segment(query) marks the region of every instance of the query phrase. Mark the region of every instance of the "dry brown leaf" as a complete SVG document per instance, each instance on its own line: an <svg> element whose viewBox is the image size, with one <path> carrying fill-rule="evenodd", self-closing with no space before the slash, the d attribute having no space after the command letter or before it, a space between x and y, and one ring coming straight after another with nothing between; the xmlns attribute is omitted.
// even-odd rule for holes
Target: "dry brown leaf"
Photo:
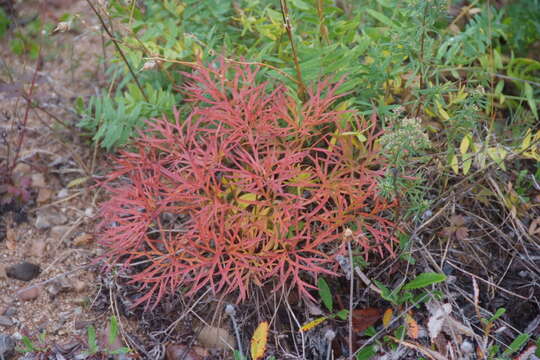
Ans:
<svg viewBox="0 0 540 360"><path fill-rule="evenodd" d="M416 350L422 353L422 354L430 359L435 360L448 360L448 358L442 354L434 350L432 350L419 344L412 342L405 341L394 337L392 336L388 336L389 338L398 343L402 345Z"/></svg>
<svg viewBox="0 0 540 360"><path fill-rule="evenodd" d="M441 331L436 337L431 340L432 342L435 346L438 351L445 356L447 356L448 350L448 342L445 337L445 336Z"/></svg>
<svg viewBox="0 0 540 360"><path fill-rule="evenodd" d="M410 338L415 339L417 339L419 335L419 326L415 319L409 313L405 315L405 321L407 325L407 334Z"/></svg>
<svg viewBox="0 0 540 360"><path fill-rule="evenodd" d="M466 221L464 217L461 215L452 215L449 219L450 225L452 226L459 227L464 226Z"/></svg>
<svg viewBox="0 0 540 360"><path fill-rule="evenodd" d="M539 217L534 220L531 223L528 230L528 234L531 236L533 236L537 234L540 234L540 217Z"/></svg>
<svg viewBox="0 0 540 360"><path fill-rule="evenodd" d="M168 344L166 350L165 360L200 360L203 358L200 356L189 347L187 345L177 344Z"/></svg>
<svg viewBox="0 0 540 360"><path fill-rule="evenodd" d="M227 329L215 327L207 325L200 331L198 336L198 340L202 346L208 349L216 349L225 350L234 347L234 340L232 336Z"/></svg>
<svg viewBox="0 0 540 360"><path fill-rule="evenodd" d="M382 310L378 308L367 308L365 309L353 310L352 317L352 325L355 332L361 332L365 330L369 327L375 324L382 316Z"/></svg>

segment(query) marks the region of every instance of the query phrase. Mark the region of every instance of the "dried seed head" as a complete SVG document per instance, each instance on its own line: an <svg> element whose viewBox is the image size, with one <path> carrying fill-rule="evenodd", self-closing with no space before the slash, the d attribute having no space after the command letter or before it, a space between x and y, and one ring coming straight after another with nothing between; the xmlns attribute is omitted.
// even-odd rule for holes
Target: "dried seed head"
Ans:
<svg viewBox="0 0 540 360"><path fill-rule="evenodd" d="M148 60L150 61L145 62L141 70L142 71L152 70L152 69L156 68L157 64L157 62L153 60Z"/></svg>
<svg viewBox="0 0 540 360"><path fill-rule="evenodd" d="M236 313L234 306L230 304L227 304L225 308L225 310L226 314L232 317L234 317Z"/></svg>
<svg viewBox="0 0 540 360"><path fill-rule="evenodd" d="M332 342L336 335L334 331L330 329L328 329L325 334L324 336L325 338L328 342Z"/></svg>
<svg viewBox="0 0 540 360"><path fill-rule="evenodd" d="M52 34L61 33L66 32L70 30L71 24L70 22L62 22L58 23L54 30L53 29Z"/></svg>
<svg viewBox="0 0 540 360"><path fill-rule="evenodd" d="M344 238L348 239L349 238L353 236L353 233L351 229L347 228L346 230L345 228L344 234Z"/></svg>

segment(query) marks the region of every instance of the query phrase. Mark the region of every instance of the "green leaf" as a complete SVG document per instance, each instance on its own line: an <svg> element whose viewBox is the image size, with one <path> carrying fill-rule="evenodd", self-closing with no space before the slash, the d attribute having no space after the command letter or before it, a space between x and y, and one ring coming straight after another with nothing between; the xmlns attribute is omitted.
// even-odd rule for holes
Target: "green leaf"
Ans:
<svg viewBox="0 0 540 360"><path fill-rule="evenodd" d="M379 281L374 279L373 281L377 287L381 290L381 296L383 299L388 301L394 303L396 300L389 288L387 287Z"/></svg>
<svg viewBox="0 0 540 360"><path fill-rule="evenodd" d="M295 7L301 10L308 10L310 9L309 5L304 2L305 1L299 0L291 0L291 4Z"/></svg>
<svg viewBox="0 0 540 360"><path fill-rule="evenodd" d="M87 328L88 348L89 346L88 352L90 355L94 354L98 352L98 347L96 337L96 333L95 328L91 325L90 324Z"/></svg>
<svg viewBox="0 0 540 360"><path fill-rule="evenodd" d="M319 295L327 309L331 312L333 311L333 301L331 292L329 287L327 283L324 279L324 278L320 277L318 280L318 289Z"/></svg>
<svg viewBox="0 0 540 360"><path fill-rule="evenodd" d="M512 354L516 352L529 340L530 336L529 334L520 334L509 346L502 354L507 356Z"/></svg>
<svg viewBox="0 0 540 360"><path fill-rule="evenodd" d="M125 354L130 352L131 351L130 348L126 347L122 347L122 348L117 349L113 351L110 351L109 354L114 355Z"/></svg>
<svg viewBox="0 0 540 360"><path fill-rule="evenodd" d="M506 309L504 308L498 308L495 314L486 322L491 323L493 322L499 318L504 314L506 313Z"/></svg>
<svg viewBox="0 0 540 360"><path fill-rule="evenodd" d="M356 355L356 360L368 360L377 354L376 353L375 346L373 345L369 345L360 350Z"/></svg>
<svg viewBox="0 0 540 360"><path fill-rule="evenodd" d="M438 273L422 273L416 277L416 278L404 285L403 290L410 290L424 288L430 285L437 283L442 282L446 280L446 275Z"/></svg>
<svg viewBox="0 0 540 360"><path fill-rule="evenodd" d="M0 9L0 39L5 34L8 28L9 28L10 20L7 15L1 7Z"/></svg>
<svg viewBox="0 0 540 360"><path fill-rule="evenodd" d="M400 27L393 21L385 15L377 11L368 8L365 11L380 22L390 27L396 29Z"/></svg>
<svg viewBox="0 0 540 360"><path fill-rule="evenodd" d="M23 336L22 339L22 341L25 347L21 350L24 352L31 352L40 350L33 344L33 343L28 336Z"/></svg>
<svg viewBox="0 0 540 360"><path fill-rule="evenodd" d="M108 336L108 341L109 345L112 345L115 341L117 337L118 333L118 322L116 316L112 315L110 321L110 328Z"/></svg>
<svg viewBox="0 0 540 360"><path fill-rule="evenodd" d="M538 119L537 105L535 99L534 100L534 95L532 87L528 82L524 82L524 88L525 96L527 99L528 104L536 119Z"/></svg>
<svg viewBox="0 0 540 360"><path fill-rule="evenodd" d="M349 311L345 309L343 309L336 313L336 315L337 317L342 320L347 320L349 313Z"/></svg>

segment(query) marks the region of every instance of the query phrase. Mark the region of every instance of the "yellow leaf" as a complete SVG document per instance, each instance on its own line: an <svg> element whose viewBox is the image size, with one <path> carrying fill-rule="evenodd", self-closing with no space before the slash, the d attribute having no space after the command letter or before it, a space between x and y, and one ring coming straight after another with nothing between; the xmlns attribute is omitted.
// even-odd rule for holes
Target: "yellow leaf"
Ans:
<svg viewBox="0 0 540 360"><path fill-rule="evenodd" d="M251 356L253 360L257 360L261 359L264 355L266 348L267 341L268 335L268 326L269 328L268 322L264 321L259 324L252 337L251 342Z"/></svg>
<svg viewBox="0 0 540 360"><path fill-rule="evenodd" d="M467 135L463 137L463 138L460 145L460 151L463 156L467 151L471 143L471 140L469 135Z"/></svg>
<svg viewBox="0 0 540 360"><path fill-rule="evenodd" d="M245 209L255 201L257 200L257 195L253 193L247 193L240 195L238 198L238 205L243 208Z"/></svg>
<svg viewBox="0 0 540 360"><path fill-rule="evenodd" d="M487 155L498 165L501 169L506 171L506 168L504 162L505 158L507 154L507 151L501 147L491 147L486 150Z"/></svg>
<svg viewBox="0 0 540 360"><path fill-rule="evenodd" d="M472 160L473 160L472 156L468 156L465 160L465 156L463 162L463 174L466 176L469 171L472 165Z"/></svg>
<svg viewBox="0 0 540 360"><path fill-rule="evenodd" d="M469 94L464 91L464 88L462 88L454 99L452 100L451 104L459 103L466 99L468 95Z"/></svg>
<svg viewBox="0 0 540 360"><path fill-rule="evenodd" d="M67 188L71 188L82 184L86 182L91 178L86 176L84 177L77 178L71 181L67 184Z"/></svg>
<svg viewBox="0 0 540 360"><path fill-rule="evenodd" d="M455 174L459 174L459 165L457 156L454 154L453 154L450 159L450 165Z"/></svg>
<svg viewBox="0 0 540 360"><path fill-rule="evenodd" d="M446 121L449 120L450 117L448 113L443 108L441 104L437 101L436 103L438 112L442 119Z"/></svg>
<svg viewBox="0 0 540 360"><path fill-rule="evenodd" d="M427 107L424 108L425 113L431 117L436 117L437 115Z"/></svg>
<svg viewBox="0 0 540 360"><path fill-rule="evenodd" d="M388 327L393 318L393 310L392 308L388 308L385 312L382 320L384 328Z"/></svg>
<svg viewBox="0 0 540 360"><path fill-rule="evenodd" d="M531 133L531 129L528 129L526 135L523 140L520 149L522 151L526 151L530 145L531 143L531 138L532 134Z"/></svg>
<svg viewBox="0 0 540 360"><path fill-rule="evenodd" d="M300 331L305 332L310 330L327 320L327 317L320 317L304 325L300 328Z"/></svg>

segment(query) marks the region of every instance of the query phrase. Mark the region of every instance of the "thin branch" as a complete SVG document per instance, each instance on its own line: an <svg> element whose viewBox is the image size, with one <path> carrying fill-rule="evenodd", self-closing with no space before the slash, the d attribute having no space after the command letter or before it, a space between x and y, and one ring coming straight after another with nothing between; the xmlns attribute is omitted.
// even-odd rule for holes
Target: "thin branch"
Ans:
<svg viewBox="0 0 540 360"><path fill-rule="evenodd" d="M141 92L146 102L150 102L136 75L120 46L115 38L108 28L102 16L101 15L91 2L90 0L85 0L89 5L98 18L103 28L110 38L121 57L135 81L137 86Z"/></svg>
<svg viewBox="0 0 540 360"><path fill-rule="evenodd" d="M301 100L306 100L307 90L302 78L300 66L296 49L293 38L292 29L287 3L287 0L280 0L281 11L283 17L284 23L291 46L294 64L295 64L297 79L297 83L299 87L298 91L298 95Z"/></svg>

